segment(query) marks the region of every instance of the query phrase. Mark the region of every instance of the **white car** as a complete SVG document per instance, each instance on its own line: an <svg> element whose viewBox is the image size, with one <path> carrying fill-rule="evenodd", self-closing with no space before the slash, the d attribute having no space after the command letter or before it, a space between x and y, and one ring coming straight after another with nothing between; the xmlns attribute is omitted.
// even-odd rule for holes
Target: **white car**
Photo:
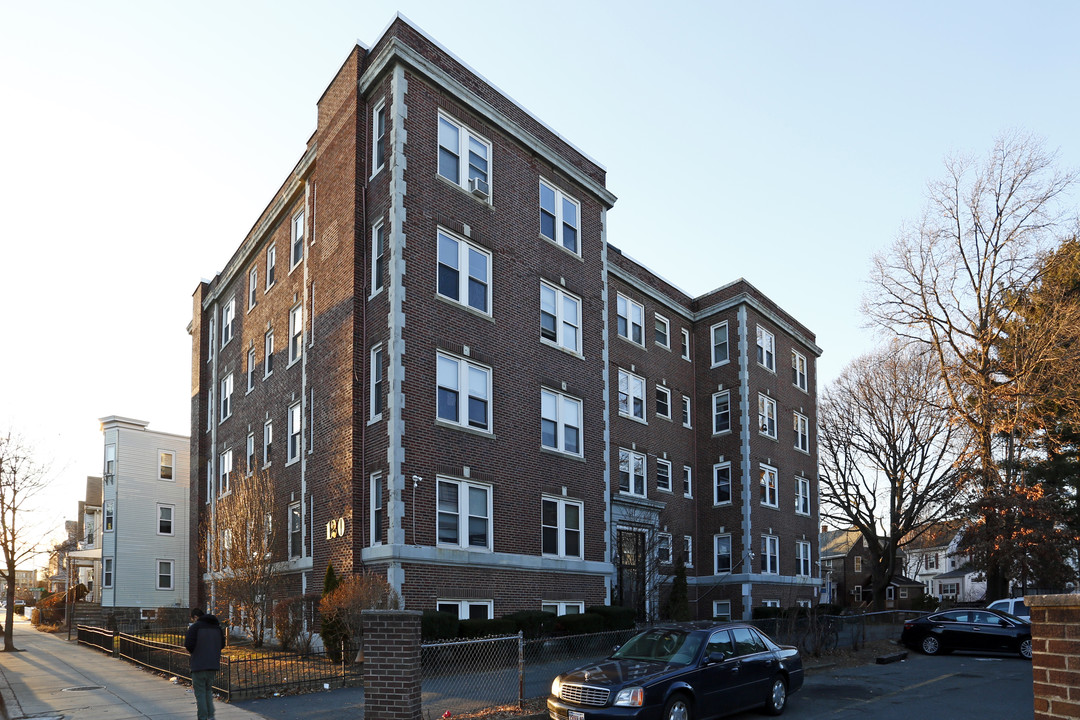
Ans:
<svg viewBox="0 0 1080 720"><path fill-rule="evenodd" d="M994 602L987 606L987 609L1002 611L1007 612L1026 621L1030 622L1030 611L1025 602L1023 597L1017 598L1002 599Z"/></svg>

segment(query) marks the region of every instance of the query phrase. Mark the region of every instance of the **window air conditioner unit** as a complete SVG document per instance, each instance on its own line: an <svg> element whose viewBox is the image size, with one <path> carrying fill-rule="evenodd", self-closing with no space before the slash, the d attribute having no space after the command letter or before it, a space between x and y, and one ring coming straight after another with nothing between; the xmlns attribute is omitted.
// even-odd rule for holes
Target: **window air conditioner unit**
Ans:
<svg viewBox="0 0 1080 720"><path fill-rule="evenodd" d="M489 196L489 186L486 180L479 178L469 178L469 189L471 193L480 198L486 200Z"/></svg>

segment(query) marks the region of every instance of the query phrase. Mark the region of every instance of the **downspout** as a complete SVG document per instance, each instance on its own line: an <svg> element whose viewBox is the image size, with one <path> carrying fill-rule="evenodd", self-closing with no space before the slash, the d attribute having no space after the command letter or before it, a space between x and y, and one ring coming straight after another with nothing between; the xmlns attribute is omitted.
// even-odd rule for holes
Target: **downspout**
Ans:
<svg viewBox="0 0 1080 720"><path fill-rule="evenodd" d="M751 450L749 380L748 339L746 305L742 304L738 311L739 339L739 365L741 432L741 462L743 514L743 546L741 562L745 562L752 552L752 524L751 519L753 487L751 483L752 471ZM743 612L743 620L750 620L752 609L752 582L748 580L745 584L747 592L741 594L744 603ZM752 563L747 570L748 579L753 573Z"/></svg>
<svg viewBox="0 0 1080 720"><path fill-rule="evenodd" d="M305 178L304 190L305 225L310 214L311 235L306 239L308 247L304 249L303 260L301 302L307 305L309 342L307 350L303 348L303 339L301 339L301 426L300 430L301 446L300 456L301 504L301 535L300 560L304 557L304 540L307 536L307 526L306 500L307 490L306 477L307 455L313 451L313 437L308 441L309 447L307 452L301 450L307 435L307 414L313 411L313 402L309 402L307 387L308 383L308 353L313 349L314 337L314 288L309 286L309 259L311 247L314 243L314 208L311 202L311 185ZM302 584L305 584L302 571ZM311 205L311 213L307 212Z"/></svg>
<svg viewBox="0 0 1080 720"><path fill-rule="evenodd" d="M211 507L210 526L211 530L207 541L209 552L209 558L207 562L207 569L210 576L210 600L209 607L216 609L216 575L213 566L213 561L216 556L216 539L217 535L216 516L217 487L218 481L217 424L215 420L214 402L207 402L207 414L211 437L210 450L210 471L206 480ZM217 392L218 353L215 348L216 339L215 335L218 329L218 303L214 302L211 311L208 346L211 357L211 381L207 399L216 398ZM114 588L115 586L115 569L116 562L114 559Z"/></svg>
<svg viewBox="0 0 1080 720"><path fill-rule="evenodd" d="M608 250L606 219L606 209L601 207L601 249L602 271L601 293L602 297L602 347L603 427L604 460L603 471L604 509L604 561L612 566L606 580L606 601L609 605L613 602L612 589L616 570L613 562L612 533L611 459L610 414L609 328L608 322L609 298Z"/></svg>

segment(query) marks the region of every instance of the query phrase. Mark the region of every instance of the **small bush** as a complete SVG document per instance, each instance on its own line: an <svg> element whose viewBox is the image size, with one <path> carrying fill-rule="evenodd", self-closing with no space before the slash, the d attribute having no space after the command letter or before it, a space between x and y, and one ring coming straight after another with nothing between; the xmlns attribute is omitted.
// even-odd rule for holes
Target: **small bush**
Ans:
<svg viewBox="0 0 1080 720"><path fill-rule="evenodd" d="M41 611L38 607L34 607L31 616L31 621L32 625L37 626L41 623L41 619L40 615Z"/></svg>
<svg viewBox="0 0 1080 720"><path fill-rule="evenodd" d="M593 633L600 632L606 629L603 615L591 612L586 612L582 614L572 614L559 616L556 621L556 629L566 634L572 635Z"/></svg>
<svg viewBox="0 0 1080 720"><path fill-rule="evenodd" d="M586 608L586 614L600 615L603 620L603 630L624 630L633 629L635 625L637 614L636 609L627 607L617 606L603 606L591 606Z"/></svg>
<svg viewBox="0 0 1080 720"><path fill-rule="evenodd" d="M421 619L421 632L423 640L429 641L450 640L458 637L460 621L456 615L434 610L424 610Z"/></svg>
<svg viewBox="0 0 1080 720"><path fill-rule="evenodd" d="M840 615L841 611L841 607L839 605L830 603L821 603L816 608L817 613L819 616L824 615L834 615L832 616Z"/></svg>
<svg viewBox="0 0 1080 720"><path fill-rule="evenodd" d="M936 597L932 595L925 594L912 601L911 606L913 610L932 612L938 609L939 603Z"/></svg>
<svg viewBox="0 0 1080 720"><path fill-rule="evenodd" d="M782 608L774 607L754 607L752 610L752 619L772 619L782 617L786 611Z"/></svg>
<svg viewBox="0 0 1080 720"><path fill-rule="evenodd" d="M284 652L297 651L303 653L310 652L312 636L311 630L305 628L305 619L310 623L313 617L313 609L318 600L318 596L311 595L286 598L278 602L273 609L273 628L281 648Z"/></svg>
<svg viewBox="0 0 1080 720"><path fill-rule="evenodd" d="M513 622L517 631L521 631L526 639L534 639L551 633L554 629L557 616L553 613L542 611L521 611L504 616L504 618Z"/></svg>
<svg viewBox="0 0 1080 720"><path fill-rule="evenodd" d="M515 634L517 630L515 623L511 620L504 618L496 619L468 619L460 621L458 637L467 638L475 638L491 636L502 636Z"/></svg>

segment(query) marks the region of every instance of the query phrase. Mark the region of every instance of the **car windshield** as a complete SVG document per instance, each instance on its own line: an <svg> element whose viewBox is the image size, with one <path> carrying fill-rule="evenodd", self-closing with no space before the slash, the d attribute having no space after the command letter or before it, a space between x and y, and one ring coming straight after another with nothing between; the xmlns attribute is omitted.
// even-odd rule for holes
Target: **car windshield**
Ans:
<svg viewBox="0 0 1080 720"><path fill-rule="evenodd" d="M655 629L639 634L630 640L612 655L613 659L626 659L665 662L677 664L689 664L694 660L701 645L701 637L685 631L674 629Z"/></svg>

